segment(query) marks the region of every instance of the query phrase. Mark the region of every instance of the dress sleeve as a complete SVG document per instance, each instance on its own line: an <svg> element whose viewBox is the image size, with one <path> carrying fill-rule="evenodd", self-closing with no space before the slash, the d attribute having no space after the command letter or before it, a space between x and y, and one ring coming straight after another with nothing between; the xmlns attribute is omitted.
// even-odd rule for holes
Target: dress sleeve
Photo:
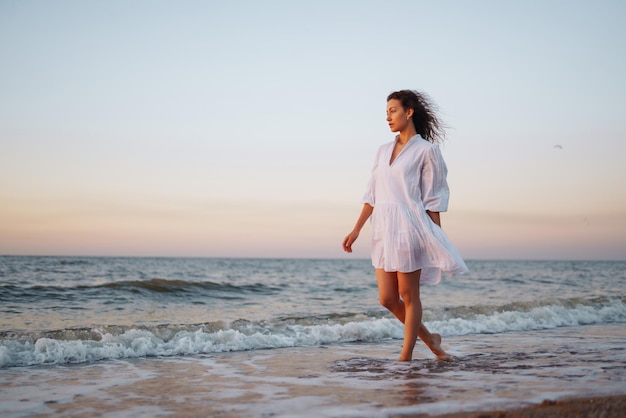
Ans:
<svg viewBox="0 0 626 418"><path fill-rule="evenodd" d="M434 212L443 212L447 211L449 199L449 190L446 178L447 176L447 168L439 147L440 146L434 145L426 152L421 174L420 186L421 188L422 199L425 209Z"/></svg>
<svg viewBox="0 0 626 418"><path fill-rule="evenodd" d="M375 160L373 170L372 168L370 179L365 193L361 201L362 204L368 204L373 207L375 206L375 184L376 174L380 153L380 147L377 152Z"/></svg>

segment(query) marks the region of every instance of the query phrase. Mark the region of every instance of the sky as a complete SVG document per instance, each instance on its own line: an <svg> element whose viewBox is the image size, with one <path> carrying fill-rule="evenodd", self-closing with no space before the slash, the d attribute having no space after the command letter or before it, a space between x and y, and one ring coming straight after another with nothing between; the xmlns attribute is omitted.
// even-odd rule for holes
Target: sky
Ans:
<svg viewBox="0 0 626 418"><path fill-rule="evenodd" d="M350 256L341 250L341 240L354 227L378 146L394 139L385 121L386 95L398 89L415 89L429 94L448 128L442 151L448 167L451 196L449 211L442 215L442 226L465 259L626 259L626 52L626 1L531 0L522 2L476 1L154 1L0 1L0 255L364 258L369 257L369 230L366 225Z"/></svg>

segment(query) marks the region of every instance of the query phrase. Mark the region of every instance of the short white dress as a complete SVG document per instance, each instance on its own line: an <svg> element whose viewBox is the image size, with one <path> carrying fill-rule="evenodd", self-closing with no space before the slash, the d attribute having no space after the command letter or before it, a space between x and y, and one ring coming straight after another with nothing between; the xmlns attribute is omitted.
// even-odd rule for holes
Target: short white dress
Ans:
<svg viewBox="0 0 626 418"><path fill-rule="evenodd" d="M452 275L468 272L467 266L442 229L432 221L426 211L444 212L448 209L449 191L446 179L447 168L438 145L432 143L424 139L419 135L415 135L407 143L390 165L390 161L396 140L379 147L368 188L361 202L375 207L370 220L372 231L372 240L371 253L373 266L389 272L411 272L421 269L420 284L438 284L441 280L442 272Z"/></svg>

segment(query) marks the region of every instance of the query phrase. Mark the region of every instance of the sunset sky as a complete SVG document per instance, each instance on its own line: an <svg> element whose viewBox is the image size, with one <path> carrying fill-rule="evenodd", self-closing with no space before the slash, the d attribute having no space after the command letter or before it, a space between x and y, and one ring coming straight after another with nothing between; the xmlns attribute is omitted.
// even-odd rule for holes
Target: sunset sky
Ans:
<svg viewBox="0 0 626 418"><path fill-rule="evenodd" d="M444 229L466 259L626 259L626 1L339 1L0 1L0 255L60 255L248 257L369 257L369 229L364 229L350 256L341 251L341 241L354 225L378 146L393 139L385 120L386 95L406 87L428 93L439 106L440 114L450 129L442 150L448 166L452 203L442 219Z"/></svg>

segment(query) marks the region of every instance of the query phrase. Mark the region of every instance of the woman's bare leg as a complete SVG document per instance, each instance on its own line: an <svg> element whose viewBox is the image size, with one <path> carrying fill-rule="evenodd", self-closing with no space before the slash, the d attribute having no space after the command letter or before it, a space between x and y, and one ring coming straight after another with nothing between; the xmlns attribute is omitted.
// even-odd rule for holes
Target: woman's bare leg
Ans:
<svg viewBox="0 0 626 418"><path fill-rule="evenodd" d="M431 334L427 328L423 324L420 324L419 336L420 338L436 356L438 360L448 361L452 360L451 356L447 354L441 345L442 339L440 334L436 333Z"/></svg>
<svg viewBox="0 0 626 418"><path fill-rule="evenodd" d="M380 304L390 311L392 313L404 324L405 309L403 301L400 298L398 286L397 272L387 272L382 269L375 269L377 279Z"/></svg>
<svg viewBox="0 0 626 418"><path fill-rule="evenodd" d="M405 312L404 331L404 341L399 361L411 361L414 347L419 334L422 316L422 307L420 297L420 275L421 271L417 271L409 273L397 272L398 282L398 288L400 296L404 303Z"/></svg>
<svg viewBox="0 0 626 418"><path fill-rule="evenodd" d="M382 269L375 269L378 285L380 303L398 318L405 325L405 304L400 298L398 284L398 274L395 272L386 272ZM431 334L424 324L420 322L418 336L440 360L450 360L450 356L445 352L441 346L441 336L435 333Z"/></svg>

